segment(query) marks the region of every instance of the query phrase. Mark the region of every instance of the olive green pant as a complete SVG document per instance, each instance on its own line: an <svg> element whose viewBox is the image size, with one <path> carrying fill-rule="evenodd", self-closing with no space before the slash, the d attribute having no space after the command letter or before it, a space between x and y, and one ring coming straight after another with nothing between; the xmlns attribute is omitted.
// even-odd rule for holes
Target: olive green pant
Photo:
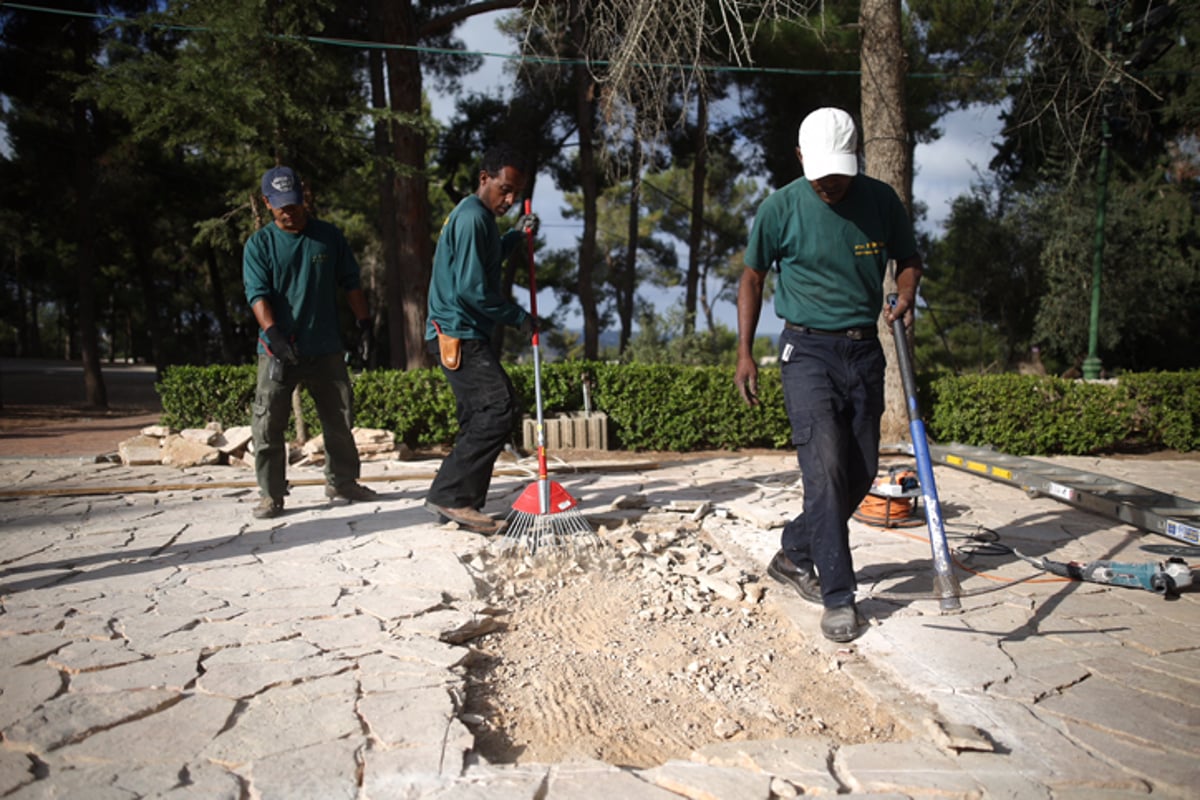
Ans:
<svg viewBox="0 0 1200 800"><path fill-rule="evenodd" d="M300 363L286 366L281 380L272 379L270 368L272 357L260 354L258 358L256 393L253 408L252 429L254 442L256 479L262 495L280 500L287 492L286 472L287 456L286 428L292 411L291 397L296 384L302 384L315 402L324 438L326 480L332 486L341 487L357 481L360 474L360 460L351 430L353 423L353 392L342 353L301 359Z"/></svg>

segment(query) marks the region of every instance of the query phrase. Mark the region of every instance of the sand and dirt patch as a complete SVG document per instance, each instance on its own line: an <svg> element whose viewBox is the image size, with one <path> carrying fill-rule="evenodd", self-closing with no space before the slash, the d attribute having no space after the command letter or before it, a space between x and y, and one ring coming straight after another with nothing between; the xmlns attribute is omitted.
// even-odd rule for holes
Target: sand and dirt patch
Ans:
<svg viewBox="0 0 1200 800"><path fill-rule="evenodd" d="M907 738L907 730L857 686L840 667L857 656L852 645L831 653L809 641L770 599L770 592L787 591L765 576L745 572L719 551L695 522L677 514L649 513L636 524L601 532L603 547L573 552L541 550L536 556L483 554L474 565L490 588L502 629L473 641L478 654L471 671L464 718L474 729L477 753L493 763L543 763L590 757L620 766L645 767L682 757L709 743L730 740L822 736L837 744L898 741Z"/></svg>

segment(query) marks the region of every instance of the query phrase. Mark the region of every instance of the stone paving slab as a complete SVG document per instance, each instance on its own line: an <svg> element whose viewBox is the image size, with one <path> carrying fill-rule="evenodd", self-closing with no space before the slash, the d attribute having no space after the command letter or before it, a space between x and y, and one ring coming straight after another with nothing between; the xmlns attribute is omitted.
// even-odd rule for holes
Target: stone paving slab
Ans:
<svg viewBox="0 0 1200 800"><path fill-rule="evenodd" d="M1171 601L1141 590L1065 582L1042 575L1006 548L1060 560L1159 560L1140 547L1171 541L972 475L939 468L935 472L963 594L961 613L943 616L933 595L925 528L881 530L851 523L862 603L871 627L849 647L826 642L815 633L820 611L768 586L767 602L777 603L876 700L910 725L911 742L838 748L820 740L734 741L704 748L685 760L637 771L594 762L511 766L480 763L460 714L471 640L495 624L475 579L485 538L436 523L420 506L436 463L379 462L365 465L365 479L382 494L376 502L335 507L325 503L318 469L294 469L287 514L277 520L252 520L253 476L234 468L136 468L63 459L0 460L0 605L0 795L10 797L392 798L786 797L798 794L885 797L1192 797L1200 731L1200 594L1192 590ZM793 455L782 453L631 463L627 459L554 474L597 526L660 513L692 515L738 568L761 575L778 545L779 527L803 504ZM1066 465L1200 498L1200 460L1062 459ZM489 511L507 509L532 476L505 464L493 484ZM975 742L944 734L976 730Z"/></svg>
<svg viewBox="0 0 1200 800"><path fill-rule="evenodd" d="M814 738L802 739L784 739L767 742L722 742L709 745L692 754L692 758L698 762L745 769L769 775L787 782L801 795L834 795L844 788L832 772L833 749L827 741Z"/></svg>

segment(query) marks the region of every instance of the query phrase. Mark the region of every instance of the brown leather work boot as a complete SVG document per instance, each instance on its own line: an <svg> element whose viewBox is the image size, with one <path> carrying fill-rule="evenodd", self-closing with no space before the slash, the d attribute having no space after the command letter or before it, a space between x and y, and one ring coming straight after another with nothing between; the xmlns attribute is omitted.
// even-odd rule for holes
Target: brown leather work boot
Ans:
<svg viewBox="0 0 1200 800"><path fill-rule="evenodd" d="M449 508L435 504L427 500L424 505L426 509L443 519L451 521L470 531L487 534L495 534L500 532L507 526L506 522L496 520L472 507Z"/></svg>

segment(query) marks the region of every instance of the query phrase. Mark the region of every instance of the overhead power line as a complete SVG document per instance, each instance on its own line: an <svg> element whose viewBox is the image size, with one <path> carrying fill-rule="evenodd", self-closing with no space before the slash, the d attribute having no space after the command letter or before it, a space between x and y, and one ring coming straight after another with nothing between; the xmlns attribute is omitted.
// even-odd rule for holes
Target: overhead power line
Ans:
<svg viewBox="0 0 1200 800"><path fill-rule="evenodd" d="M548 57L378 42L329 37L272 34L269 38L367 50L398 50L429 54L465 57L479 57L499 59L534 65L571 66L610 66L612 61ZM861 75L860 70L825 70L770 67L744 67L728 65L704 65L669 63L646 63L637 66L650 69L699 71L712 73L778 75L821 77L856 77ZM130 24L139 22L140 18L46 7L0 0L0 8L91 19L110 24L115 23ZM909 73L910 78L941 79L980 77L968 73ZM152 27L187 32L211 32L210 28L203 26L187 26L155 21Z"/></svg>
<svg viewBox="0 0 1200 800"><path fill-rule="evenodd" d="M412 45L319 36L270 34L268 38L366 50L398 50L449 56L494 58L526 64L560 66L610 66L613 62L606 60L575 59ZM639 68L733 74L779 75L809 77L861 77L861 70L824 70L775 67L747 67L728 65L704 65L654 62L636 64ZM46 7L0 0L0 9L52 14L97 20L102 22L129 24L139 22L138 18L125 16ZM1001 80L1015 80L1022 76L990 76L967 72L909 72L906 77L916 79L943 80L967 78ZM1145 70L1127 73L1139 76L1168 75L1185 76L1200 75L1200 70ZM188 26L156 21L152 27L187 32L212 32L207 26Z"/></svg>

